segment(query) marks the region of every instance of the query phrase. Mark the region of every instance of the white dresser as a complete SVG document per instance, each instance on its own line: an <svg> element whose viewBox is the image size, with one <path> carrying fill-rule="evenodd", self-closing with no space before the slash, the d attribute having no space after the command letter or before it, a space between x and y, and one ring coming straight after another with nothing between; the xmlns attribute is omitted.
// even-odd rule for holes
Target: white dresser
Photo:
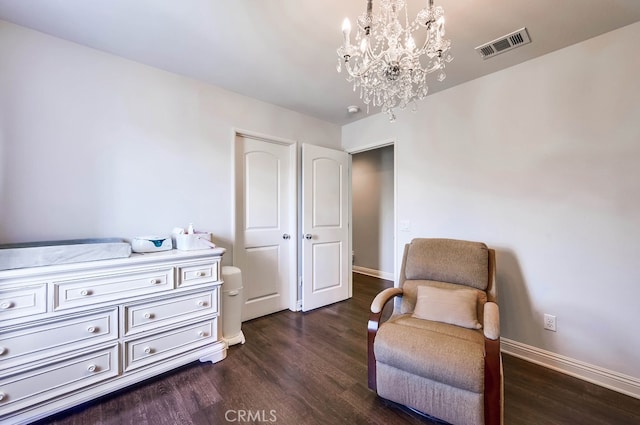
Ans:
<svg viewBox="0 0 640 425"><path fill-rule="evenodd" d="M171 251L149 254L133 254L130 258L0 271L0 424L28 423L196 360L216 362L226 358L226 347L221 334L220 312L221 258L225 249L217 248L200 251Z"/></svg>

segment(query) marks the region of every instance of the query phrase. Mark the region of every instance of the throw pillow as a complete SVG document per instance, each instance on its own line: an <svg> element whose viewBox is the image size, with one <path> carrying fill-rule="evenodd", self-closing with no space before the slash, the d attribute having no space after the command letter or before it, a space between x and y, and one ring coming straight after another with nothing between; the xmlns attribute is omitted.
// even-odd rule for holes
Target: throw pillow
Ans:
<svg viewBox="0 0 640 425"><path fill-rule="evenodd" d="M477 294L475 290L462 288L460 289L446 289L421 285L418 289L416 305L414 310L413 317L428 320L441 322L472 329L479 329L483 326L477 321Z"/></svg>

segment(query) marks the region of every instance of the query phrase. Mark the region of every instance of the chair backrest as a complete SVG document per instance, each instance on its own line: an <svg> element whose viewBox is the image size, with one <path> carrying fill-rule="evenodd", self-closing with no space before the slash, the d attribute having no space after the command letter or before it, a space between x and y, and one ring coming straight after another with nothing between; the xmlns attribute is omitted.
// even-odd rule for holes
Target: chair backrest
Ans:
<svg viewBox="0 0 640 425"><path fill-rule="evenodd" d="M488 287L489 267L489 255L488 248L484 243L450 239L435 239L420 238L412 240L408 248L405 269L405 279L412 280L429 280L459 284L468 286L485 291Z"/></svg>
<svg viewBox="0 0 640 425"><path fill-rule="evenodd" d="M485 301L496 301L495 284L495 252L487 247L485 243L461 240L430 238L415 238L405 247L401 269L399 286L405 289L405 296L396 300L394 312L405 313L412 312L415 306L417 286L425 284L434 286L449 287L453 285L463 285L480 290L485 293L480 297ZM405 281L412 281L406 287Z"/></svg>

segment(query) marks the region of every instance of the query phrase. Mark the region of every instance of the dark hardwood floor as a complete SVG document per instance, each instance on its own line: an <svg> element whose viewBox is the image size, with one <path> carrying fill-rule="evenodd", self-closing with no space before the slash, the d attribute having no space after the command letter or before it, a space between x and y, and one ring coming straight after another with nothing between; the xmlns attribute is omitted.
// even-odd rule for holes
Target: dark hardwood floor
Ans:
<svg viewBox="0 0 640 425"><path fill-rule="evenodd" d="M352 299L304 314L285 311L243 323L247 344L230 347L227 358L216 364L194 363L160 377L40 422L59 425L123 424L141 425L208 424L350 424L434 424L438 423L392 403L383 401L367 389L366 352L366 332L369 305L376 293L392 283L356 274ZM640 424L640 401L503 354L505 381L505 425L582 424Z"/></svg>

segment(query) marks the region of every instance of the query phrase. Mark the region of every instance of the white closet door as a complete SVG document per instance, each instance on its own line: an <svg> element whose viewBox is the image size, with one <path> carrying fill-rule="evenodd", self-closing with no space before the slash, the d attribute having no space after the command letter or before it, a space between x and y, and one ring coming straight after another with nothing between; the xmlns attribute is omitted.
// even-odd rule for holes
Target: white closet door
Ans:
<svg viewBox="0 0 640 425"><path fill-rule="evenodd" d="M307 311L349 298L351 294L350 277L351 268L349 246L349 193L350 187L349 174L350 156L345 152L312 145L303 144L302 151L302 310Z"/></svg>
<svg viewBox="0 0 640 425"><path fill-rule="evenodd" d="M295 300L296 276L296 267L295 214L290 211L295 211L296 196L295 191L295 147L237 135L237 149L241 149L243 159L236 164L242 169L237 174L240 180L241 189L237 207L237 219L242 221L237 227L237 247L240 251L234 258L235 264L241 268L244 288L243 293L242 320L247 320L279 311L290 307L292 292Z"/></svg>

